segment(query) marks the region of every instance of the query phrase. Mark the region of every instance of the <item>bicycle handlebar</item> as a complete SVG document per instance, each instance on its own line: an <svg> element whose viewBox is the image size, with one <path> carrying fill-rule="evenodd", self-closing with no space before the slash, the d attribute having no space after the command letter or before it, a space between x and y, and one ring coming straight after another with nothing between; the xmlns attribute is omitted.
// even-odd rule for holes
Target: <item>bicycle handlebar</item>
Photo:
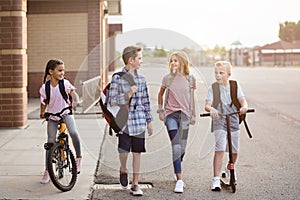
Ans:
<svg viewBox="0 0 300 200"><path fill-rule="evenodd" d="M200 117L206 117L210 116L210 113L202 113L201 112ZM247 113L254 112L255 112L255 109L251 108L247 110ZM227 114L228 115L239 114L240 112L241 111L236 111L238 112L235 112ZM222 115L227 115L225 114L219 114Z"/></svg>
<svg viewBox="0 0 300 200"><path fill-rule="evenodd" d="M59 112L54 114L55 113L45 112L44 115L45 119L48 120L50 116L55 116L60 118L61 120L62 118L61 113L62 115L64 111L68 109L70 110L70 114L72 114L72 108L73 107L69 106L63 109Z"/></svg>

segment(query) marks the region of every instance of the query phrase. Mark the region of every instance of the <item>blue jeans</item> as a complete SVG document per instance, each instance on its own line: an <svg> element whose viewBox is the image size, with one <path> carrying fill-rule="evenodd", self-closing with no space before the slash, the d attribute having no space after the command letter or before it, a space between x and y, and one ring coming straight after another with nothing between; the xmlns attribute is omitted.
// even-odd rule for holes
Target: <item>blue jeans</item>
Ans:
<svg viewBox="0 0 300 200"><path fill-rule="evenodd" d="M185 153L187 142L189 128L189 124L190 122L188 118L184 113L180 111L176 111L168 115L166 118L165 124L167 128L170 140L171 140L172 148L172 156L174 171L176 174L182 172L181 163Z"/></svg>
<svg viewBox="0 0 300 200"><path fill-rule="evenodd" d="M74 116L72 115L65 115L64 118L69 134L71 137L74 148L76 152L76 157L81 156L81 152L80 141L74 118ZM57 121L49 120L47 126L47 135L48 137L47 142L52 143L54 143L55 142L58 129L57 129L59 122ZM48 164L48 156L49 152L50 151L46 150L46 156L45 165L47 168Z"/></svg>

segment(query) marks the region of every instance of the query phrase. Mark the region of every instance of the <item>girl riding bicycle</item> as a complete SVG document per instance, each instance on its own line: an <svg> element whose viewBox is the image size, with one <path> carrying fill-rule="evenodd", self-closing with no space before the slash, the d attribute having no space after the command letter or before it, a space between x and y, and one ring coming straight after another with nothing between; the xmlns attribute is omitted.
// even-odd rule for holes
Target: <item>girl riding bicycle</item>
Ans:
<svg viewBox="0 0 300 200"><path fill-rule="evenodd" d="M214 176L211 187L212 191L221 191L220 180L220 174L222 166L223 156L226 149L227 137L227 132L226 121L225 117L219 116L218 113L227 114L238 111L234 104L233 106L230 92L230 88L229 79L232 70L232 66L229 62L225 61L219 61L215 63L215 78L218 84L220 93L220 103L214 107L213 102L214 96L212 87L209 87L207 97L205 103L205 110L210 113L210 115L213 119L213 129L215 136L215 153L213 163L213 172ZM239 137L240 133L239 126L239 118L237 115L233 115L230 119L231 137L232 140L233 162L235 165L237 159L239 147ZM245 96L239 84L238 83L237 90L237 97L239 102L241 106L240 110L240 114L245 114L248 109L248 104L245 98ZM227 168L226 166L226 171L228 171Z"/></svg>
<svg viewBox="0 0 300 200"><path fill-rule="evenodd" d="M40 111L40 118L44 118L45 111L52 113L58 113L63 109L70 106L76 106L78 102L78 96L74 89L76 89L68 80L64 79L65 69L63 61L56 59L52 59L48 61L46 66L44 79L44 83L40 89L40 98L41 102ZM80 173L81 163L82 158L81 153L80 141L74 118L70 110L66 110L64 114L64 119L69 133L72 139L73 144L76 152L76 157L77 172ZM58 119L54 117L50 117L50 118L47 122L47 143L54 143L56 138L58 123L59 123ZM50 179L47 167L48 165L48 155L49 151L46 149L45 169L41 182L43 184L49 183ZM49 81L50 85L50 89L47 93L46 88L46 82L48 74L50 77ZM63 92L72 97L72 103L70 100L63 97ZM61 91L63 87L65 91ZM63 86L60 85L63 84Z"/></svg>

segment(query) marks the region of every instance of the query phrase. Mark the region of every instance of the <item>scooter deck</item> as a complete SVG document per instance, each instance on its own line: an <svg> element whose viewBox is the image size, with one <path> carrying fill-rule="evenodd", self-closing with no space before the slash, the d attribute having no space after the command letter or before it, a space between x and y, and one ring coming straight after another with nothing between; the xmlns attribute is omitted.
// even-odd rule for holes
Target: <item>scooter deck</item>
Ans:
<svg viewBox="0 0 300 200"><path fill-rule="evenodd" d="M222 182L220 183L226 186L230 186L230 178L229 177L225 178L222 177L220 180Z"/></svg>

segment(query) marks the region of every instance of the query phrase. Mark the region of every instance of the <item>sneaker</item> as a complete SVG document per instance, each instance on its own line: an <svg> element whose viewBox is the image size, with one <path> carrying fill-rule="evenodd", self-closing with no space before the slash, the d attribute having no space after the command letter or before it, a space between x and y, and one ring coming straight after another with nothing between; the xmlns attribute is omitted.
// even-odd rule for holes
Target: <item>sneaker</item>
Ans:
<svg viewBox="0 0 300 200"><path fill-rule="evenodd" d="M128 174L125 172L121 172L120 170L120 180L119 180L121 185L123 189L127 189L129 184L128 178Z"/></svg>
<svg viewBox="0 0 300 200"><path fill-rule="evenodd" d="M221 191L220 178L221 177L214 177L212 183L212 185L211 190L214 191Z"/></svg>
<svg viewBox="0 0 300 200"><path fill-rule="evenodd" d="M50 178L48 170L45 170L43 174L42 178L40 182L42 184L47 184L50 180Z"/></svg>
<svg viewBox="0 0 300 200"><path fill-rule="evenodd" d="M132 194L134 196L143 196L143 192L142 191L138 185L133 185L130 190L130 194Z"/></svg>
<svg viewBox="0 0 300 200"><path fill-rule="evenodd" d="M183 189L185 184L184 183L182 180L178 180L176 183L174 191L176 193L183 193Z"/></svg>
<svg viewBox="0 0 300 200"><path fill-rule="evenodd" d="M77 174L79 174L81 170L81 166L82 158L76 158L76 164L77 170Z"/></svg>

